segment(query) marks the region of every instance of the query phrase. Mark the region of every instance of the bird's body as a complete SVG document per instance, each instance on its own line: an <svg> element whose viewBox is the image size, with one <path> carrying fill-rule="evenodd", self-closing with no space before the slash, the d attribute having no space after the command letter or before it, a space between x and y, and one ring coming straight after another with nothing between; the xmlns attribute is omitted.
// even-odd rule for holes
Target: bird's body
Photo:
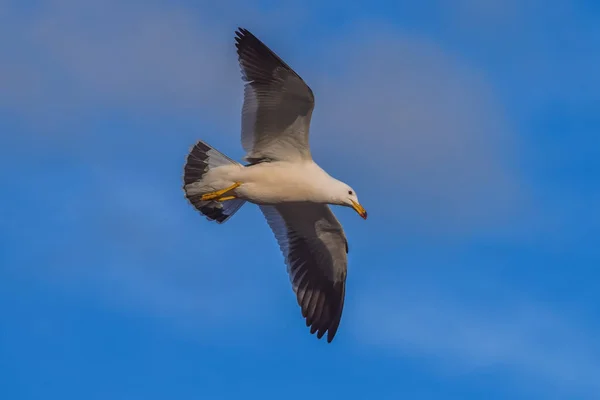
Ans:
<svg viewBox="0 0 600 400"><path fill-rule="evenodd" d="M366 211L359 203L355 192L346 184L332 177L313 161L308 142L310 120L314 106L313 92L294 71L265 45L247 30L239 28L236 39L239 60L245 82L244 103L242 111L242 144L246 152L247 165L236 162L202 141L197 142L189 152L184 169L184 191L189 202L210 220L224 224L246 201L258 205L274 233L285 259L293 288L307 324L319 339L327 332L327 342L332 341L338 329L344 304L348 243L341 225L329 208L329 204L351 207L366 219Z"/></svg>
<svg viewBox="0 0 600 400"><path fill-rule="evenodd" d="M260 205L275 205L288 202L307 202L321 204L331 204L336 202L328 195L327 189L340 184L338 180L332 177L313 161L307 160L300 162L291 162L285 161L265 162L247 166L233 164L219 167L212 169L207 173L206 182L210 182L211 186L197 188L203 192L209 192L232 186L236 182L242 183L236 188L231 190L231 194L238 198ZM189 189L195 189L192 184Z"/></svg>

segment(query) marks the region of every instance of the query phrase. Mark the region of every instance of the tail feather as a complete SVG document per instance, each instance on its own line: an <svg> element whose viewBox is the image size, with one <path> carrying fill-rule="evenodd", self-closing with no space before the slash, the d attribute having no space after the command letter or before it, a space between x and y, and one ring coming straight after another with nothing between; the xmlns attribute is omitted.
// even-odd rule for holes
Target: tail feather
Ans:
<svg viewBox="0 0 600 400"><path fill-rule="evenodd" d="M184 173L183 178L184 184L183 188L187 199L195 208L209 220L219 223L223 223L236 213L245 202L244 200L235 199L223 202L209 201L202 201L201 198L203 194L193 189L193 184L201 181L209 170L220 166L238 163L210 146L202 141L198 141L192 148L188 154L184 168Z"/></svg>

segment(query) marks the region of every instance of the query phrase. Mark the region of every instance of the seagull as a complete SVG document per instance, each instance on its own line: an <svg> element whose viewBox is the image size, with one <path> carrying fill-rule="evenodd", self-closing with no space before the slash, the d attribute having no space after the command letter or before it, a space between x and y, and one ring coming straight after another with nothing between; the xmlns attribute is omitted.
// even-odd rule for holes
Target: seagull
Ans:
<svg viewBox="0 0 600 400"><path fill-rule="evenodd" d="M330 176L312 159L309 143L309 127L314 105L314 96L312 90L295 71L261 41L246 29L238 28L235 33L235 44L244 83L244 97L241 122L241 143L246 153L243 164L231 159L203 141L198 141L188 153L184 167L183 188L187 201L209 220L222 224L230 218L247 202L258 205L273 233L283 254L290 280L307 327L320 339L327 333L327 342L331 343L339 327L344 303L347 266L348 243L343 228L328 205L346 206L353 209L365 220L368 214L359 202L356 192L347 184Z"/></svg>

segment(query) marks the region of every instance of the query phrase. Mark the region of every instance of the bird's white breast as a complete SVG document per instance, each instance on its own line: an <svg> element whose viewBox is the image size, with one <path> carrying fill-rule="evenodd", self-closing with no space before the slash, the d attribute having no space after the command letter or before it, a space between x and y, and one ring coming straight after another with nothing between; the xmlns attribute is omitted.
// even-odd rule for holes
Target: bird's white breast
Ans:
<svg viewBox="0 0 600 400"><path fill-rule="evenodd" d="M279 162L263 163L241 169L237 178L243 184L235 190L237 196L257 204L268 204L272 205L287 202L326 202L323 191L332 178L316 164L310 160L302 163Z"/></svg>

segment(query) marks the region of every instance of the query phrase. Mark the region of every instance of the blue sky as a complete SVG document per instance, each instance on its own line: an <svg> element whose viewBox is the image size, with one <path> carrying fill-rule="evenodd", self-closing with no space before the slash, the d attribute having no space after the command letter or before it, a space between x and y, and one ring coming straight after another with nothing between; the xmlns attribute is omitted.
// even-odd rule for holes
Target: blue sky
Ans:
<svg viewBox="0 0 600 400"><path fill-rule="evenodd" d="M600 7L591 1L378 1L368 3L259 1L4 1L0 1L0 174L3 207L0 212L0 394L6 399L208 399L329 397L395 399L594 399L600 390L600 306L597 238L600 234L600 116ZM345 228L350 244L346 305L340 329L332 345L318 340L305 329L276 242L260 212L250 204L223 226L208 223L186 203L181 190L182 163L189 148L200 137L232 157L242 157L239 133L242 87L232 37L237 26L247 27L283 57L310 84L317 98L310 139L315 159L333 175L353 185L370 215L366 222L347 209L334 209Z"/></svg>

